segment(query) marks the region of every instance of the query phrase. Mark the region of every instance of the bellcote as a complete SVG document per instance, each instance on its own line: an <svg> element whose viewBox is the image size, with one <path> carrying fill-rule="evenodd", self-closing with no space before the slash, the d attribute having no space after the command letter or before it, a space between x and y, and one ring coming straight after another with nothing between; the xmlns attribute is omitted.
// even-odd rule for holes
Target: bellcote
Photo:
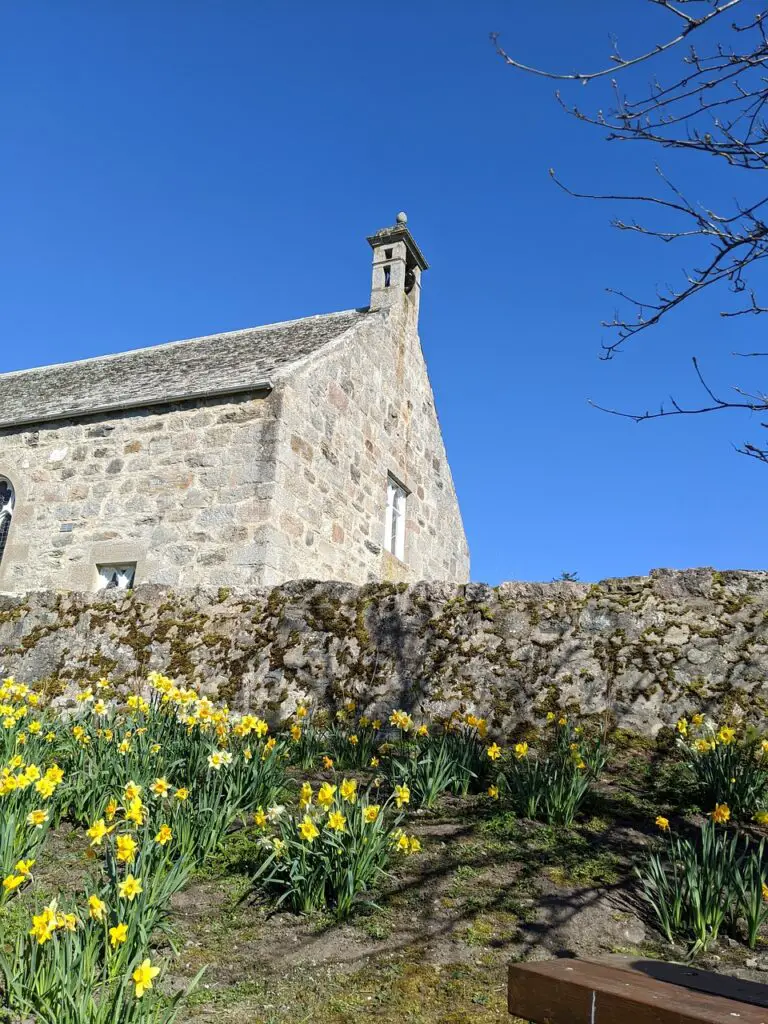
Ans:
<svg viewBox="0 0 768 1024"><path fill-rule="evenodd" d="M373 251L372 287L370 305L371 310L402 306L413 315L418 316L422 272L429 268L424 256L407 227L407 215L401 212L397 216L395 225L380 230L367 239Z"/></svg>

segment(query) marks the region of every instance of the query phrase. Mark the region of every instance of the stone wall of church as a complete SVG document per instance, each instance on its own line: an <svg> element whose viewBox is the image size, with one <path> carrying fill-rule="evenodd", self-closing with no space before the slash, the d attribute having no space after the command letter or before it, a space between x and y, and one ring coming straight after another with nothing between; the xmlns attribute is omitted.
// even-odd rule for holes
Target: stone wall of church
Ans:
<svg viewBox="0 0 768 1024"><path fill-rule="evenodd" d="M269 534L270 499L274 489L279 395L254 396L135 411L75 422L52 423L31 429L0 431L0 474L10 478L16 493L16 508L0 572L0 592L52 588L90 590L97 588L97 564L138 563L137 580L180 586L255 584L263 578Z"/></svg>
<svg viewBox="0 0 768 1024"><path fill-rule="evenodd" d="M485 715L502 737L558 705L587 714L607 714L618 726L651 733L693 711L757 718L764 727L768 696L768 572L658 571L647 577L606 580L599 583L508 583L501 586L379 583L361 587L345 584L298 582L261 590L139 588L131 594L40 593L0 599L0 678L12 674L23 682L38 682L66 703L78 686L107 675L118 686L143 680L150 670L159 670L229 701L236 710L263 710L274 723L288 717L303 698L332 708L348 697L373 718L396 705L433 715L463 709Z"/></svg>
<svg viewBox="0 0 768 1024"><path fill-rule="evenodd" d="M412 310L403 294L403 310L382 311L293 370L281 387L283 411L280 426L280 454L275 495L276 563L265 579L270 584L300 578L345 580L350 582L440 580L464 583L469 577L469 555L461 517ZM388 477L390 473L408 489L404 561L396 558L383 549Z"/></svg>

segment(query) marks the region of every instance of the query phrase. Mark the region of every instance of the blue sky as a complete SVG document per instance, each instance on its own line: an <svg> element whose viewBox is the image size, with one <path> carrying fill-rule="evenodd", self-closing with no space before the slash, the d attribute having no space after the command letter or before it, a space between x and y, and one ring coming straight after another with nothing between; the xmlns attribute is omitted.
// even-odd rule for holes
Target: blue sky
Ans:
<svg viewBox="0 0 768 1024"><path fill-rule="evenodd" d="M389 223L401 208L432 266L424 281L421 331L478 580L548 579L567 568L587 579L645 573L653 567L763 568L765 468L733 453L732 444L759 437L757 426L732 414L635 425L589 409L587 398L629 409L652 407L670 391L686 401L699 397L689 367L694 353L722 387L749 378L727 353L756 346L760 321L719 320L714 299L692 306L609 364L598 361L602 319L614 311L606 284L652 293L656 283L675 279L685 254L610 230L610 207L567 199L548 179L550 165L576 189L653 189L656 159L705 202L740 187L713 167L638 148L608 146L597 132L566 118L553 99L553 84L513 73L494 56L487 33L499 30L506 48L528 62L569 69L602 65L612 31L628 51L654 41L668 22L644 0L529 3L495 0L414 0L410 4L163 0L131 2L14 0L0 15L0 88L3 99L0 372L367 304L370 273L365 235ZM584 107L607 105L606 94L589 86L574 97Z"/></svg>

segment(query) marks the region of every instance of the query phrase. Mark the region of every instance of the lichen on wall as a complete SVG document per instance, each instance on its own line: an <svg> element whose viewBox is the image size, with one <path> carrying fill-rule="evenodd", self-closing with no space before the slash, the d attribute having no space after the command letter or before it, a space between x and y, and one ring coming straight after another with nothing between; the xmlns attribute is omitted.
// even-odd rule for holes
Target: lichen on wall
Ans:
<svg viewBox="0 0 768 1024"><path fill-rule="evenodd" d="M179 590L147 585L129 593L40 592L0 598L0 674L39 684L65 702L78 684L109 676L117 685L140 680L157 669L227 700L234 709L260 708L276 722L289 715L301 698L333 707L348 697L372 714L400 705L432 716L468 709L487 716L493 728L504 734L524 728L554 706L604 717L620 727L651 733L695 708L722 714L763 716L768 706L768 572L656 571L649 576L607 580L598 583L507 583L498 587L433 583L355 585L297 580L272 589L245 591L226 588Z"/></svg>

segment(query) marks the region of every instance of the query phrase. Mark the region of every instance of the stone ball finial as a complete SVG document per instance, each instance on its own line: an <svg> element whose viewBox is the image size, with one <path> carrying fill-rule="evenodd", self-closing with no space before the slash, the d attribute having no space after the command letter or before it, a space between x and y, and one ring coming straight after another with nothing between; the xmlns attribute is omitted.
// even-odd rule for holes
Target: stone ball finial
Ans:
<svg viewBox="0 0 768 1024"><path fill-rule="evenodd" d="M402 211L397 214L396 219L397 224L404 226L406 225L408 220L407 215L405 212Z"/></svg>

